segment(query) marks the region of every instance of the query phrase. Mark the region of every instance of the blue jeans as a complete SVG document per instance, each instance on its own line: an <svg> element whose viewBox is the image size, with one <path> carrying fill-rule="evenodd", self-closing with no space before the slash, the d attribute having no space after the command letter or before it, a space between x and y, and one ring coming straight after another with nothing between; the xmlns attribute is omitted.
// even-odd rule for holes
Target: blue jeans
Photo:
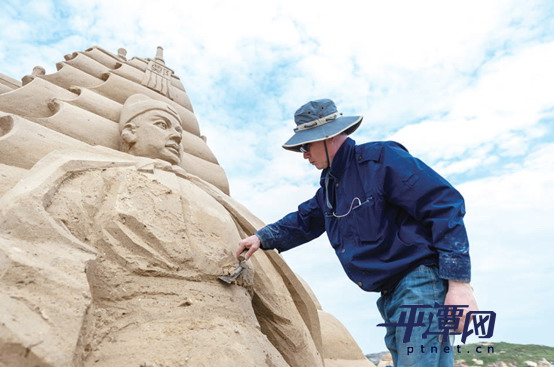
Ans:
<svg viewBox="0 0 554 367"><path fill-rule="evenodd" d="M454 350L450 344L449 338L431 334L423 338L425 333L429 328L428 315L432 310L434 314L430 330L439 332L436 309L417 308L418 312L425 312L424 326L413 327L409 342L403 342L408 327L386 326L385 344L391 353L395 367L452 367L454 363ZM438 277L438 268L420 265L404 277L391 292L382 294L376 303L385 323L398 323L401 318L401 314L405 313L406 321L411 310L399 306L406 305L428 305L433 306L437 303L443 305L448 286L448 281Z"/></svg>

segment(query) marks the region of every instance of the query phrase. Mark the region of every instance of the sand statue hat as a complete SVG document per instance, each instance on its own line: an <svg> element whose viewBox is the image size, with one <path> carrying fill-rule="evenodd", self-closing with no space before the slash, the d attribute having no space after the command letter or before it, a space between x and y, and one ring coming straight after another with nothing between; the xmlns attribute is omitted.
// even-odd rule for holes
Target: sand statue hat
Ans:
<svg viewBox="0 0 554 367"><path fill-rule="evenodd" d="M295 112L294 118L297 126L294 130L294 134L282 147L286 149L298 152L303 144L324 140L336 136L343 132L350 134L354 132L359 126L363 118L362 116L343 116L337 110L335 103L330 99L319 99L307 103L302 106Z"/></svg>
<svg viewBox="0 0 554 367"><path fill-rule="evenodd" d="M155 110L163 111L176 118L181 126L182 122L177 111L170 105L162 101L156 100L142 94L133 94L125 102L120 117L120 129L125 124L140 115L148 111Z"/></svg>

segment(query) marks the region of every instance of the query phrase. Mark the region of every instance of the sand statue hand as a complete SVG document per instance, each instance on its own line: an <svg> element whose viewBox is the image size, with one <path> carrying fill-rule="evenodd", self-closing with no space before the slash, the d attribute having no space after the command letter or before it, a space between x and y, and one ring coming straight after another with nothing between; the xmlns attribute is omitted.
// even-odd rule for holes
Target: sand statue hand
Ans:
<svg viewBox="0 0 554 367"><path fill-rule="evenodd" d="M246 238L240 241L236 253L237 260L242 253L244 257L247 261L254 253L256 251L260 248L261 244L259 237L255 235ZM246 254L243 254L245 252L246 250Z"/></svg>

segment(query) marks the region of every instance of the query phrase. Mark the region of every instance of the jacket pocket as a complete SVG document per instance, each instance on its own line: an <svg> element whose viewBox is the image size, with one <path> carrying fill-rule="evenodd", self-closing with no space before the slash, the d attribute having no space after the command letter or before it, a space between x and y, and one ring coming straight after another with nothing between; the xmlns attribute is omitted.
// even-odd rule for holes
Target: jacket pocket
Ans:
<svg viewBox="0 0 554 367"><path fill-rule="evenodd" d="M362 242L374 242L379 241L382 237L382 229L380 223L381 222L378 213L378 204L374 195L369 195L366 200L360 203L360 205L352 209L352 225L355 227L354 232L358 234L359 240Z"/></svg>

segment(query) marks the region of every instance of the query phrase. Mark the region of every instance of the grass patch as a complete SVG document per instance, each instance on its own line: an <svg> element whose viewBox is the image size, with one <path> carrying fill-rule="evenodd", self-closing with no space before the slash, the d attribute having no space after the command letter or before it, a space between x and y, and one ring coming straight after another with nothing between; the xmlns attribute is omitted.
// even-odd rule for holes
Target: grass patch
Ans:
<svg viewBox="0 0 554 367"><path fill-rule="evenodd" d="M496 343L481 343L460 345L461 354L454 346L454 357L456 361L463 360L469 365L474 365L472 359L477 359L483 361L485 366L490 363L501 362L519 367L525 366L524 361L530 361L537 362L542 360L543 358L550 362L554 362L554 347L529 344L531 345L515 344L501 342Z"/></svg>

